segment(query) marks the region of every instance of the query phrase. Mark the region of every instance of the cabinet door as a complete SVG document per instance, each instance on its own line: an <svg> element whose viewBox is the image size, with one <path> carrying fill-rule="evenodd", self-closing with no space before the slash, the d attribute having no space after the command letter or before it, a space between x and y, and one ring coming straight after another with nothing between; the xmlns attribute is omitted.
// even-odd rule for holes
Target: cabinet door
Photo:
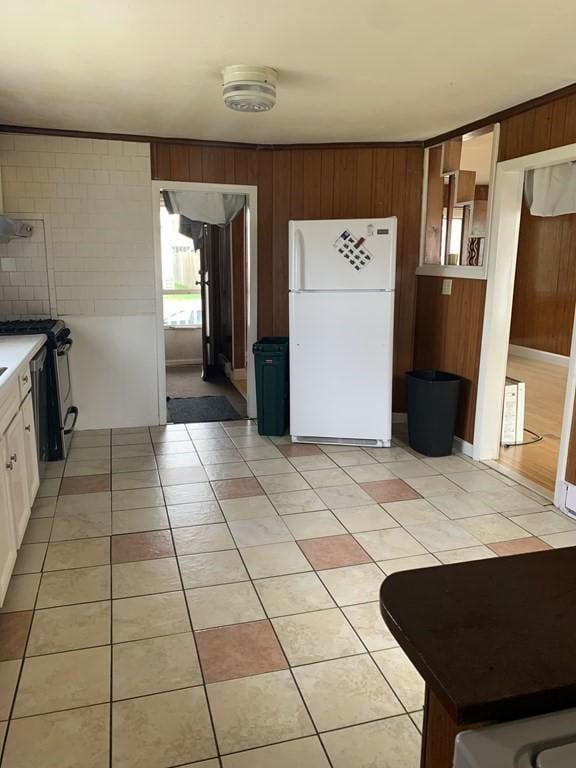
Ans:
<svg viewBox="0 0 576 768"><path fill-rule="evenodd" d="M14 526L18 548L20 546L30 514L30 505L28 495L28 481L26 471L26 450L22 412L18 411L17 415L11 423L5 435L6 447L6 457L5 466L7 470L8 483L13 514Z"/></svg>
<svg viewBox="0 0 576 768"><path fill-rule="evenodd" d="M9 471L6 467L7 459L6 440L0 437L0 607L2 606L16 558L17 548L9 487Z"/></svg>
<svg viewBox="0 0 576 768"><path fill-rule="evenodd" d="M38 456L35 429L34 415L31 392L29 392L24 401L21 407L24 429L26 467L28 494L29 505L32 506L39 487L39 477Z"/></svg>

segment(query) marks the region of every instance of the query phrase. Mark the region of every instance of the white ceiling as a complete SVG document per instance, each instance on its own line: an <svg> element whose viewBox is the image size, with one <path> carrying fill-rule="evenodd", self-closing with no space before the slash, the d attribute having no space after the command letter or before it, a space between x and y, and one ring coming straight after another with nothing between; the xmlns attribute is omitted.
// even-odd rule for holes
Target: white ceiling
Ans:
<svg viewBox="0 0 576 768"><path fill-rule="evenodd" d="M544 5L534 0L484 0L480 3L463 0L146 0L21 0L3 3L0 36L0 123L30 126L267 143L400 140L426 138L576 81L574 46L575 0L550 0ZM220 67L232 63L264 64L279 70L278 105L267 114L237 114L225 108L220 98Z"/></svg>

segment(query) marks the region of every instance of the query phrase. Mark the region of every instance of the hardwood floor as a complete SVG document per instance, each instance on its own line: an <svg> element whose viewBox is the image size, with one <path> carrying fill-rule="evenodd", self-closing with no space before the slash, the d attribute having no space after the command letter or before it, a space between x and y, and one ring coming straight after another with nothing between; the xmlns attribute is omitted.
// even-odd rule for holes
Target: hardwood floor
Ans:
<svg viewBox="0 0 576 768"><path fill-rule="evenodd" d="M501 446L499 462L535 482L551 490L554 490L562 423L567 374L567 368L561 365L543 363L516 356L509 356L507 374L511 377L525 382L526 390L525 427L543 436L542 441L529 445L505 448ZM530 439L530 435L525 432L525 440Z"/></svg>

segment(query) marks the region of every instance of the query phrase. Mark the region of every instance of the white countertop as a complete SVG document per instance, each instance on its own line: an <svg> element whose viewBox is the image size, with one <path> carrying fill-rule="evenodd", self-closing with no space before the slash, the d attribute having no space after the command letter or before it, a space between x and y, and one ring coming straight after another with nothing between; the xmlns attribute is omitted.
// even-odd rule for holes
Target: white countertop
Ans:
<svg viewBox="0 0 576 768"><path fill-rule="evenodd" d="M17 369L26 361L31 359L36 353L46 342L46 337L43 333L36 335L10 336L0 336L0 368L6 367L7 371L0 375L0 394L16 373Z"/></svg>

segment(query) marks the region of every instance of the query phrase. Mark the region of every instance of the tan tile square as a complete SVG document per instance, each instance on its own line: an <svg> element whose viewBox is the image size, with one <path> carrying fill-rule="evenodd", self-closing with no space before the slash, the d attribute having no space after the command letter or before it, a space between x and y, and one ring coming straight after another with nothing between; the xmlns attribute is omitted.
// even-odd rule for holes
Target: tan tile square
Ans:
<svg viewBox="0 0 576 768"><path fill-rule="evenodd" d="M121 510L117 510L112 513L112 533L117 534L132 533L168 529L169 525L168 518L165 507L150 507L152 508Z"/></svg>
<svg viewBox="0 0 576 768"><path fill-rule="evenodd" d="M44 518L30 518L28 522L24 536L22 540L24 544L37 543L43 543L49 541L54 518L50 517Z"/></svg>
<svg viewBox="0 0 576 768"><path fill-rule="evenodd" d="M268 496L270 500L280 515L321 510L326 508L326 505L314 490L302 490L289 492L273 493Z"/></svg>
<svg viewBox="0 0 576 768"><path fill-rule="evenodd" d="M105 458L101 459L95 459L76 461L67 461L64 472L64 478L80 476L84 477L98 474L105 475L109 474L111 470L111 465L110 458Z"/></svg>
<svg viewBox="0 0 576 768"><path fill-rule="evenodd" d="M379 598L379 589L384 579L382 571L374 564L365 564L321 571L318 574L338 605L351 605L366 602L372 602Z"/></svg>
<svg viewBox="0 0 576 768"><path fill-rule="evenodd" d="M13 574L18 575L23 574L41 572L48 545L47 541L42 543L22 544L19 551L14 567Z"/></svg>
<svg viewBox="0 0 576 768"><path fill-rule="evenodd" d="M353 485L340 486L317 489L318 494L328 508L334 510L342 508L361 506L365 504L373 504L373 499L363 489L360 485L353 484Z"/></svg>
<svg viewBox="0 0 576 768"><path fill-rule="evenodd" d="M147 431L140 431L142 432L120 433L114 433L112 436L112 446L128 445L149 444L150 442L150 436Z"/></svg>
<svg viewBox="0 0 576 768"><path fill-rule="evenodd" d="M278 517L265 517L252 519L235 521L229 523L230 530L238 547L247 547L289 541L293 540L293 537L283 520Z"/></svg>
<svg viewBox="0 0 576 768"><path fill-rule="evenodd" d="M52 571L108 564L110 560L110 537L58 542L51 542L48 546L43 571Z"/></svg>
<svg viewBox="0 0 576 768"><path fill-rule="evenodd" d="M331 536L335 536L346 533L346 530L336 518L333 513L328 510L313 512L292 515L285 515L282 519L293 535L296 540Z"/></svg>
<svg viewBox="0 0 576 768"><path fill-rule="evenodd" d="M69 477L63 478L60 488L60 495L80 494L111 491L110 479L110 475L106 474Z"/></svg>
<svg viewBox="0 0 576 768"><path fill-rule="evenodd" d="M372 651L384 649L397 646L397 642L387 627L382 617L379 602L370 602L362 604L346 606L341 609L358 634L368 651Z"/></svg>
<svg viewBox="0 0 576 768"><path fill-rule="evenodd" d="M183 633L191 630L183 592L171 592L158 594L114 600L112 604L113 608L112 629L113 642L117 643L159 636Z"/></svg>
<svg viewBox="0 0 576 768"><path fill-rule="evenodd" d="M511 520L499 514L487 515L458 520L458 525L462 527L476 538L479 542L487 544L499 541L503 541L530 537L529 533Z"/></svg>
<svg viewBox="0 0 576 768"><path fill-rule="evenodd" d="M449 519L456 520L469 517L487 515L493 513L493 509L477 494L468 493L460 491L457 493L452 493L431 497L431 503L445 514Z"/></svg>
<svg viewBox="0 0 576 768"><path fill-rule="evenodd" d="M269 445L239 448L241 454L245 460L258 460L278 458L282 458L282 455L278 449L272 444L267 444Z"/></svg>
<svg viewBox="0 0 576 768"><path fill-rule="evenodd" d="M334 602L316 574L311 572L295 574L268 578L256 581L254 585L269 617L274 617L290 615L334 607Z"/></svg>
<svg viewBox="0 0 576 768"><path fill-rule="evenodd" d="M21 664L21 660L8 660L0 662L0 721L8 720L16 687L17 687ZM2 735L0 731L0 750L2 747Z"/></svg>
<svg viewBox="0 0 576 768"><path fill-rule="evenodd" d="M325 731L400 714L404 711L397 698L371 658L368 654L327 661L296 668L293 671L297 682L317 727L321 731Z"/></svg>
<svg viewBox="0 0 576 768"><path fill-rule="evenodd" d="M208 525L197 525L190 527L173 529L173 534L176 551L178 556L208 552L235 549L235 545L227 525L223 523Z"/></svg>
<svg viewBox="0 0 576 768"><path fill-rule="evenodd" d="M354 482L350 476L345 471L338 467L327 469L321 469L302 471L302 475L312 488L327 488L335 486L339 486L352 485Z"/></svg>
<svg viewBox="0 0 576 768"><path fill-rule="evenodd" d="M462 489L442 475L433 475L435 476L423 477L406 478L406 483L415 490L423 497L431 499L438 496L456 495L462 493Z"/></svg>
<svg viewBox="0 0 576 768"><path fill-rule="evenodd" d="M275 475L279 475L296 472L292 464L286 458L277 458L273 459L269 459L253 461L249 461L248 464L250 468L256 477Z"/></svg>
<svg viewBox="0 0 576 768"><path fill-rule="evenodd" d="M217 501L213 500L168 506L168 514L171 526L175 528L224 522L224 518L219 505Z"/></svg>
<svg viewBox="0 0 576 768"><path fill-rule="evenodd" d="M289 459L292 464L299 472L320 469L335 469L337 466L333 460L329 456L322 452L321 451L318 455L309 455L298 457L294 457Z"/></svg>
<svg viewBox="0 0 576 768"><path fill-rule="evenodd" d="M576 531L570 531L559 533L542 535L542 539L547 543L554 548L559 548L576 546Z"/></svg>
<svg viewBox="0 0 576 768"><path fill-rule="evenodd" d="M110 643L110 605L109 601L98 602L66 606L37 610L34 614L26 655L33 656L104 645Z"/></svg>
<svg viewBox="0 0 576 768"><path fill-rule="evenodd" d="M159 475L155 468L152 470L143 470L128 472L117 473L112 476L112 491L130 490L155 487L160 485Z"/></svg>
<svg viewBox="0 0 576 768"><path fill-rule="evenodd" d="M241 552L243 559L252 578L257 579L313 570L300 549L295 542L283 542L272 544L243 548Z"/></svg>
<svg viewBox="0 0 576 768"><path fill-rule="evenodd" d="M195 448L199 451L206 451L227 450L235 448L234 444L230 438L225 436L217 436L215 437L194 437L193 440Z"/></svg>
<svg viewBox="0 0 576 768"><path fill-rule="evenodd" d="M156 461L153 455L147 456L113 458L112 463L112 473L127 473L147 471L156 470L157 466Z"/></svg>
<svg viewBox="0 0 576 768"><path fill-rule="evenodd" d="M53 497L57 496L59 492L60 482L60 478L52 478L50 479L41 480L37 494L37 498Z"/></svg>
<svg viewBox="0 0 576 768"><path fill-rule="evenodd" d="M284 670L255 676L209 684L207 690L219 745L222 753L228 753L314 734L314 730L296 686L289 671ZM270 713L282 712L282 717L270 717Z"/></svg>
<svg viewBox="0 0 576 768"><path fill-rule="evenodd" d="M77 539L92 538L96 538L111 535L111 511L77 511L69 513L58 513L54 519L51 534L51 541L65 541Z"/></svg>
<svg viewBox="0 0 576 768"><path fill-rule="evenodd" d="M395 479L393 480L383 480L374 482L370 482L361 484L361 488L374 500L380 503L421 498L417 492L401 479ZM404 464L409 462L400 462Z"/></svg>
<svg viewBox="0 0 576 768"><path fill-rule="evenodd" d="M474 493L484 491L496 491L506 489L507 483L496 474L492 475L489 471L473 469L471 471L465 472L451 473L446 475L449 479L465 490Z"/></svg>
<svg viewBox="0 0 576 768"><path fill-rule="evenodd" d="M135 458L145 456L154 456L154 450L151 443L142 443L144 444L126 445L112 445L112 459L113 461L118 458Z"/></svg>
<svg viewBox="0 0 576 768"><path fill-rule="evenodd" d="M235 446L239 448L256 447L267 446L271 445L271 438L254 434L250 434L248 435L237 435L233 436L232 441Z"/></svg>
<svg viewBox="0 0 576 768"><path fill-rule="evenodd" d="M364 463L358 466L350 466L345 469L351 477L358 483L374 482L394 479L395 475L389 470L387 464L377 463L375 459L371 459L372 464L368 464Z"/></svg>
<svg viewBox="0 0 576 768"><path fill-rule="evenodd" d="M128 490L112 491L112 510L145 508L164 505L164 496L161 487L154 487L150 488L144 488Z"/></svg>
<svg viewBox="0 0 576 768"><path fill-rule="evenodd" d="M427 500L422 498L420 499L392 502L388 502L382 505L387 512L399 523L404 526L433 522L437 520L447 520L446 516L438 509Z"/></svg>
<svg viewBox="0 0 576 768"><path fill-rule="evenodd" d="M300 547L313 567L317 570L367 563L371 562L371 558L367 554L350 534L340 535L306 539L299 542Z"/></svg>
<svg viewBox="0 0 576 768"><path fill-rule="evenodd" d="M488 545L498 556L507 556L545 550L553 548L549 544L535 537L530 537L513 540L494 542Z"/></svg>
<svg viewBox="0 0 576 768"><path fill-rule="evenodd" d="M18 659L23 657L29 630L32 619L32 611L17 612L19 613L0 614L0 661L4 661Z"/></svg>
<svg viewBox="0 0 576 768"><path fill-rule="evenodd" d="M210 464L204 467L209 480L219 480L252 477L252 472L246 463L242 461L237 462L220 464Z"/></svg>
<svg viewBox="0 0 576 768"><path fill-rule="evenodd" d="M15 703L13 717L17 718L103 703L109 701L110 693L110 647L108 646L33 657L25 660Z"/></svg>
<svg viewBox="0 0 576 768"><path fill-rule="evenodd" d="M288 665L269 620L261 620L201 631L196 633L199 654L206 683L211 683L286 669Z"/></svg>
<svg viewBox="0 0 576 768"><path fill-rule="evenodd" d="M239 582L231 584L190 589L186 591L186 595L193 627L196 630L264 619L265 615L262 609L254 588L250 582Z"/></svg>
<svg viewBox="0 0 576 768"><path fill-rule="evenodd" d="M496 556L492 550L486 546L481 545L459 549L437 552L436 556L442 563L447 564L474 561L474 560L491 558Z"/></svg>
<svg viewBox="0 0 576 768"><path fill-rule="evenodd" d="M113 699L125 699L198 685L202 684L202 680L193 633L178 634L117 644L113 646Z"/></svg>
<svg viewBox="0 0 576 768"><path fill-rule="evenodd" d="M118 598L181 590L182 586L177 562L175 557L168 557L164 558L121 563L112 565L112 598Z"/></svg>
<svg viewBox="0 0 576 768"><path fill-rule="evenodd" d="M410 570L437 566L441 564L434 555L428 554L419 555L380 561L377 563L387 576L388 575L406 570Z"/></svg>
<svg viewBox="0 0 576 768"><path fill-rule="evenodd" d="M16 575L11 577L0 613L5 613L31 610L35 608L36 598L40 582L40 573Z"/></svg>
<svg viewBox="0 0 576 768"><path fill-rule="evenodd" d="M193 484L208 481L208 475L202 466L193 466L191 467L186 467L164 468L160 469L160 478L163 486L182 485Z"/></svg>
<svg viewBox="0 0 576 768"><path fill-rule="evenodd" d="M79 513L84 514L109 512L111 509L111 496L110 492L96 492L88 494L71 494L59 497L56 506L56 516Z"/></svg>
<svg viewBox="0 0 576 768"><path fill-rule="evenodd" d="M282 743L234 754L223 758L223 768L269 768L273 766L277 768L294 768L294 766L302 766L302 768L331 768L318 737L309 737Z"/></svg>
<svg viewBox="0 0 576 768"><path fill-rule="evenodd" d="M373 465L378 464L376 460L363 450L352 450L337 453L332 455L332 459L338 466L347 468L354 468L365 465ZM353 473L350 473L352 477L354 477Z"/></svg>
<svg viewBox="0 0 576 768"><path fill-rule="evenodd" d="M286 457L295 458L306 456L321 455L321 450L316 445L300 443L293 443L278 446L279 451Z"/></svg>
<svg viewBox="0 0 576 768"><path fill-rule="evenodd" d="M111 537L111 563L119 563L167 557L175 555L170 531L150 531L148 532L116 535Z"/></svg>
<svg viewBox="0 0 576 768"><path fill-rule="evenodd" d="M53 517L56 509L57 497L53 497L39 498L37 497L32 506L31 513L31 517L34 518Z"/></svg>
<svg viewBox="0 0 576 768"><path fill-rule="evenodd" d="M216 749L204 689L200 686L113 703L112 728L112 748L115 768L144 768L148 766L172 766L216 756Z"/></svg>
<svg viewBox="0 0 576 768"><path fill-rule="evenodd" d="M420 764L420 752L421 736L408 715L378 721L322 734L322 738L334 768L371 768L380 764L383 755L386 755L386 768L417 768Z"/></svg>
<svg viewBox="0 0 576 768"><path fill-rule="evenodd" d="M248 580L249 578L239 553L235 550L187 555L178 558L183 582L185 588L203 587Z"/></svg>
<svg viewBox="0 0 576 768"><path fill-rule="evenodd" d="M108 565L49 572L43 573L38 596L37 608L41 609L73 604L103 601L110 599L110 569Z"/></svg>
<svg viewBox="0 0 576 768"><path fill-rule="evenodd" d="M70 462L84 461L96 459L110 459L111 449L109 445L94 447L75 448L73 443L67 457ZM50 462L53 463L61 463L59 462Z"/></svg>
<svg viewBox="0 0 576 768"><path fill-rule="evenodd" d="M202 463L205 467L209 465L216 465L230 463L238 463L243 461L243 457L239 451L235 449L231 450L224 450L201 452L200 456Z"/></svg>
<svg viewBox="0 0 576 768"><path fill-rule="evenodd" d="M355 538L371 557L376 560L386 560L396 558L406 557L414 555L422 555L427 553L426 549L405 530L400 527L354 534Z"/></svg>
<svg viewBox="0 0 576 768"><path fill-rule="evenodd" d="M334 510L334 513L343 525L352 533L398 527L398 523L380 506L375 504L365 506L345 508Z"/></svg>
<svg viewBox="0 0 576 768"><path fill-rule="evenodd" d="M256 478L238 478L240 479L222 480L213 481L212 485L215 493L218 499L231 499L243 497L263 495L264 491L262 487Z"/></svg>
<svg viewBox="0 0 576 768"><path fill-rule="evenodd" d="M576 529L576 523L566 515L560 513L551 509L545 511L519 515L510 516L506 522L510 522L516 524L535 536L557 533ZM507 539L520 538L523 536L515 535L510 535ZM502 524L502 531L506 525ZM496 515L493 517L500 517Z"/></svg>
<svg viewBox="0 0 576 768"><path fill-rule="evenodd" d="M260 496L246 497L219 501L225 517L229 522L254 518L269 517L277 517L277 513L270 501L266 496Z"/></svg>
<svg viewBox="0 0 576 768"><path fill-rule="evenodd" d="M515 488L507 488L496 491L480 492L479 497L492 509L503 514L515 513L519 515L524 513L540 511L542 508L540 503L528 495L527 489Z"/></svg>
<svg viewBox="0 0 576 768"><path fill-rule="evenodd" d="M309 484L306 481L298 472L295 471L290 474L282 474L265 476L258 478L260 482L267 494L288 492L293 491L306 490L310 488Z"/></svg>
<svg viewBox="0 0 576 768"><path fill-rule="evenodd" d="M432 552L436 552L475 546L481 543L478 538L474 536L458 523L450 521L437 521L432 523L410 526L408 528L409 532L425 547ZM376 559L386 559L386 557L379 557ZM408 554L418 554L417 552L413 552Z"/></svg>
<svg viewBox="0 0 576 768"><path fill-rule="evenodd" d="M345 656L364 653L365 649L352 628L340 610L335 608L272 619L276 632L289 661L292 666L310 663Z"/></svg>
<svg viewBox="0 0 576 768"><path fill-rule="evenodd" d="M411 460L405 460L394 462L388 462L386 465L391 472L398 477L405 479L409 478L431 476L440 474L438 470L423 461L416 459Z"/></svg>
<svg viewBox="0 0 576 768"><path fill-rule="evenodd" d="M209 482L198 482L196 483L175 485L169 486L163 488L164 495L167 505L172 505L185 504L195 502L209 501L214 499L214 495Z"/></svg>
<svg viewBox="0 0 576 768"><path fill-rule="evenodd" d="M6 742L3 764L3 768L24 768L49 766L45 759L48 755L52 765L61 768L109 768L109 704L102 704L95 706L81 708L15 720L12 721Z"/></svg>
<svg viewBox="0 0 576 768"><path fill-rule="evenodd" d="M457 456L452 455L441 457L425 458L423 461L438 472L443 474L454 473L462 471L469 471L473 468L470 462Z"/></svg>
<svg viewBox="0 0 576 768"><path fill-rule="evenodd" d="M374 659L390 685L402 703L409 712L421 709L424 705L424 681L402 649L398 647L376 652L372 655Z"/></svg>

